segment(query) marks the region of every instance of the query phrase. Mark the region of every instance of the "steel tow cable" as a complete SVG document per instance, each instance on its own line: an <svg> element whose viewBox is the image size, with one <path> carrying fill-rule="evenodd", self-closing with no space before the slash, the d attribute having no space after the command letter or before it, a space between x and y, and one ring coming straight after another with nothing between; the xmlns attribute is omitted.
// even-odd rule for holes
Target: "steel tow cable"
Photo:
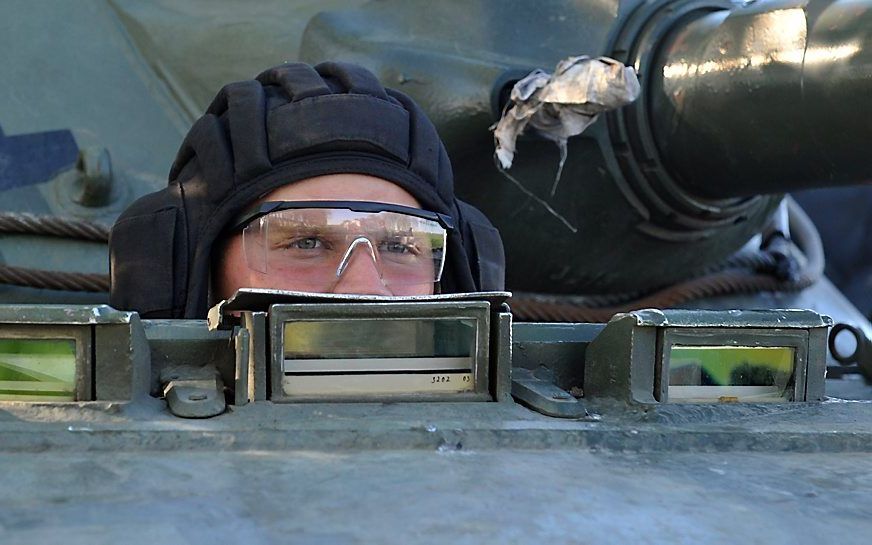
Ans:
<svg viewBox="0 0 872 545"><path fill-rule="evenodd" d="M47 216L13 212L0 212L0 233L48 236L87 241L108 243L110 227L89 221L53 216ZM46 270L0 264L0 283L35 288L69 291L98 292L108 292L110 287L110 275Z"/></svg>

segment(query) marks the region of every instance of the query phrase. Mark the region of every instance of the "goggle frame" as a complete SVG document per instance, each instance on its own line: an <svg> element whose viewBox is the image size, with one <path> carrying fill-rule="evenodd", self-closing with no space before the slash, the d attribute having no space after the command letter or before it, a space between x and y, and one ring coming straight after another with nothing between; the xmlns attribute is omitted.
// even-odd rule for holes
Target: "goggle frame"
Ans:
<svg viewBox="0 0 872 545"><path fill-rule="evenodd" d="M268 214L284 210L303 209L346 209L351 211L372 213L383 212L393 212L438 222L449 233L454 230L454 221L451 216L422 209L394 204L371 201L350 201L316 200L314 201L268 201L249 207L237 216L227 231L231 233L240 232L252 222Z"/></svg>

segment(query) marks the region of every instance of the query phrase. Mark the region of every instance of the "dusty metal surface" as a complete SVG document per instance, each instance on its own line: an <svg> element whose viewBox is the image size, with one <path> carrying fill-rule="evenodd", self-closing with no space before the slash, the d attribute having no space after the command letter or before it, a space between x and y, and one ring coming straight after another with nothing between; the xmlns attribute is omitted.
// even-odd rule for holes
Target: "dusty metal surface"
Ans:
<svg viewBox="0 0 872 545"><path fill-rule="evenodd" d="M866 543L872 527L870 496L872 489L872 403L802 404L776 409L724 407L657 418L603 411L600 421L574 422L545 418L513 404L274 405L267 403L252 404L209 421L175 420L157 400L137 407L107 406L104 410L9 407L0 412L0 465L0 540L4 543L200 543L218 540L251 543L522 543L556 541L575 543Z"/></svg>
<svg viewBox="0 0 872 545"><path fill-rule="evenodd" d="M208 420L180 420L170 415L162 400L145 400L132 404L94 402L68 406L5 403L0 412L0 433L3 437L2 452L24 452L52 450L88 451L145 450L216 450L273 449L356 450L396 448L425 449L461 444L465 448L602 448L645 451L652 450L746 450L780 452L828 452L872 451L872 403L863 401L761 405L677 405L627 411L617 404L587 402L593 418L575 421L545 417L513 403L399 403L291 404L253 403Z"/></svg>
<svg viewBox="0 0 872 545"><path fill-rule="evenodd" d="M835 458L826 454L718 453L703 454L661 453L641 454L566 450L548 451L369 451L360 453L252 450L237 452L156 453L44 454L34 459L0 453L0 464L8 470L0 474L0 540L7 544L198 543L216 542L317 544L340 543L627 543L714 544L759 543L792 545L829 543L866 544L872 527L868 492L872 484L872 460L867 454L850 454Z"/></svg>

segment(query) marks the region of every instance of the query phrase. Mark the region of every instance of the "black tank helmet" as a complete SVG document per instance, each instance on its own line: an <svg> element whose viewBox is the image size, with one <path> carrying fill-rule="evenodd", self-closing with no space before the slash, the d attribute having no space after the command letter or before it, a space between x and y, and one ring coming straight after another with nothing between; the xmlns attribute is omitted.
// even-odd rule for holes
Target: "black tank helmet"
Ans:
<svg viewBox="0 0 872 545"><path fill-rule="evenodd" d="M207 313L211 250L228 224L245 207L273 189L314 176L339 173L357 173L379 177L395 183L413 195L425 209L453 216L456 226L448 240L446 265L441 284L443 293L504 289L504 254L499 234L479 210L455 198L452 171L444 146L431 122L410 98L394 90L383 88L371 72L352 64L329 62L312 67L301 63L289 63L266 70L255 79L229 84L220 91L204 114L190 129L177 155L166 188L138 199L118 218L110 236L111 306L138 311L144 317L202 318Z"/></svg>

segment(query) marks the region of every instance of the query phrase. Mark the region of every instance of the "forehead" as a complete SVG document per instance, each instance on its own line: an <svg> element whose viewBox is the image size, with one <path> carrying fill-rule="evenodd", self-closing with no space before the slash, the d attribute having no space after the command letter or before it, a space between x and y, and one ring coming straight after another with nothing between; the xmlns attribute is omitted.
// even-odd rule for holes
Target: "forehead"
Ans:
<svg viewBox="0 0 872 545"><path fill-rule="evenodd" d="M421 208L420 203L408 192L399 186L389 181L368 175L356 174L334 174L310 178L280 187L261 198L259 202L272 201L341 200L350 201L372 201Z"/></svg>

